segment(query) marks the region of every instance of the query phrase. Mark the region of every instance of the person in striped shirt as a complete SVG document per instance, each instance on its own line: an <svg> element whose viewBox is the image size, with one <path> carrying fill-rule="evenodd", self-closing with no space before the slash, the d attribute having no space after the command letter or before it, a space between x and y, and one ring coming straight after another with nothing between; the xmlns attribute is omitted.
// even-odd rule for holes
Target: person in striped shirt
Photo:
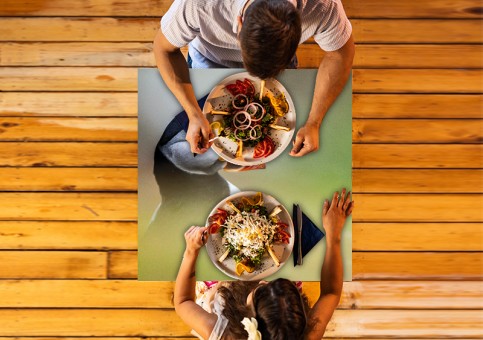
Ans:
<svg viewBox="0 0 483 340"><path fill-rule="evenodd" d="M161 27L154 40L154 52L158 69L165 82L187 113L189 118L189 126L186 138L193 153L205 153L210 146L209 139L213 137L210 126L197 102L189 76L188 67L199 68L245 68L253 75L263 79L277 76L284 69L297 67L296 49L298 45L313 37L315 41L325 53L318 70L313 99L308 119L297 133L290 155L297 157L305 155L319 148L319 131L324 116L343 88L350 74L354 53L354 44L351 25L339 0L174 0L171 6L161 20ZM180 49L188 45L188 63Z"/></svg>

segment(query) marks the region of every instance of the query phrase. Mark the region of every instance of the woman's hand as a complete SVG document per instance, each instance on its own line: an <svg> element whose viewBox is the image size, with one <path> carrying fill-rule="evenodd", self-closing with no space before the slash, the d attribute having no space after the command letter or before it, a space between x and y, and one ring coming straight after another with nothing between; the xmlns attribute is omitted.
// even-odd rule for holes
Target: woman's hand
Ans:
<svg viewBox="0 0 483 340"><path fill-rule="evenodd" d="M327 238L329 240L335 239L336 240L340 240L341 233L346 219L351 213L354 205L354 201L351 201L351 196L350 192L346 193L346 189L344 188L340 196L338 192L334 193L332 201L325 200L323 207L323 215L322 217L324 229L326 230Z"/></svg>
<svg viewBox="0 0 483 340"><path fill-rule="evenodd" d="M207 237L208 227L204 227L192 226L186 231L184 235L186 243L186 252L189 254L197 254L201 247L205 245L207 241Z"/></svg>

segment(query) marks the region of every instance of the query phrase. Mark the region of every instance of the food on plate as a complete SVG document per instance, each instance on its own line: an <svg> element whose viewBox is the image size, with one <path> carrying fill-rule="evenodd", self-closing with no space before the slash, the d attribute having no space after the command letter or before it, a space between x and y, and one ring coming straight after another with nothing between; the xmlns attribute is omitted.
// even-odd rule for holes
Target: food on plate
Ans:
<svg viewBox="0 0 483 340"><path fill-rule="evenodd" d="M262 92L257 93L253 84L250 80L245 78L244 80L237 80L233 83L225 85L225 88L231 96L231 102L225 110L212 110L210 114L221 115L219 132L217 135L228 138L238 144L236 155L237 158L242 158L243 151L250 147L254 148L253 158L263 158L272 154L275 150L276 146L269 134L272 129L284 131L290 131L290 128L282 125L277 121L288 112L289 106L284 94L274 96L270 91L266 91L266 95L262 96Z"/></svg>
<svg viewBox="0 0 483 340"><path fill-rule="evenodd" d="M278 243L290 244L290 234L286 230L289 226L278 218L278 214L283 210L278 206L270 211L265 207L262 193L255 194L257 195L241 197L235 201L226 201L227 210L218 208L214 214L208 218L210 234L220 234L225 251L217 260L222 263L227 257L232 257L236 263L235 272L240 276L244 272L251 273L261 264L262 258L266 251L273 260L276 266L280 266L280 261L274 253L272 249L273 244Z"/></svg>

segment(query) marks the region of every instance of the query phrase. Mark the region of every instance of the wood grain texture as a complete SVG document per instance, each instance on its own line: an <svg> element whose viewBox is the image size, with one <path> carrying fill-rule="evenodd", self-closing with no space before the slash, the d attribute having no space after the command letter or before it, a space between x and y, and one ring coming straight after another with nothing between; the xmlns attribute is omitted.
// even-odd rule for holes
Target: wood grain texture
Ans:
<svg viewBox="0 0 483 340"><path fill-rule="evenodd" d="M0 252L0 279L7 279L43 278L54 279L71 279L75 278L90 279L106 279L107 254L104 252L55 251L6 251L4 250ZM5 324L0 327L0 332L3 331ZM52 291L51 294L56 294Z"/></svg>
<svg viewBox="0 0 483 340"><path fill-rule="evenodd" d="M132 280L2 280L0 286L4 297L0 303L0 307L5 308L158 308L173 308L173 296L174 282L140 282ZM345 282L339 309L479 309L483 299L481 295L483 289L480 282L467 282L444 281L437 282L425 281L361 281L357 282ZM319 294L319 282L303 282L303 288L304 292L312 302L316 300ZM52 299L52 291L56 292L56 299ZM453 293L458 290L458 294Z"/></svg>
<svg viewBox="0 0 483 340"><path fill-rule="evenodd" d="M132 167L137 165L137 144L131 143L74 143L62 142L56 143L34 142L30 143L14 142L4 142L0 144L0 153L6 158L0 159L0 166L21 166L36 167L59 166L94 166Z"/></svg>
<svg viewBox="0 0 483 340"><path fill-rule="evenodd" d="M151 43L100 42L26 43L9 43L0 43L1 59L0 57L0 66L105 66L152 67L156 66ZM481 58L483 51L481 45L389 45L372 44L368 45L357 45L353 68L455 68L459 67L470 68L481 68L483 62ZM300 61L299 68L317 68L325 53L319 46L313 42L300 45L297 51L297 55Z"/></svg>
<svg viewBox="0 0 483 340"><path fill-rule="evenodd" d="M47 2L40 0L21 1L9 0L4 0L3 5L0 11L0 16L122 16L163 16L173 1L156 1L152 0L140 2L132 0L118 2L111 0L90 0L79 3L71 1L53 0ZM426 0L422 1L410 0L402 2L394 2L388 3L382 0L372 0L361 2L354 0L343 0L343 4L349 18L355 17L360 18L413 18L417 17L424 18L481 18L481 2L474 0L460 0L456 2L450 2L443 0Z"/></svg>
<svg viewBox="0 0 483 340"><path fill-rule="evenodd" d="M18 220L85 221L137 221L137 195L128 193L0 193L0 201L2 201L2 209L0 209L0 220Z"/></svg>
<svg viewBox="0 0 483 340"><path fill-rule="evenodd" d="M105 92L101 93L91 92L75 93L77 92L0 92L0 117L6 116L13 117L25 116L38 117L44 116L63 117L61 116L93 117L97 116L104 117L114 116L119 117L133 117L137 116L137 93L127 93Z"/></svg>
<svg viewBox="0 0 483 340"><path fill-rule="evenodd" d="M0 317L5 322L2 331L2 336L149 336L189 336L189 328L178 318L173 310L132 309L128 310L117 309L113 310L53 310L32 309L28 310L0 310ZM327 328L326 337L330 338L351 337L358 333L361 337L387 337L396 332L402 336L407 337L431 338L438 337L456 337L461 338L478 337L480 331L479 323L481 315L480 311L433 311L429 313L425 311L405 311L337 310ZM451 317L451 325L448 325L448 317Z"/></svg>
<svg viewBox="0 0 483 340"><path fill-rule="evenodd" d="M483 89L481 83L483 75L481 70L463 70L459 69L445 70L438 69L438 70L395 69L391 70L383 69L357 69L353 71L353 91L356 93L460 93L482 93Z"/></svg>
<svg viewBox="0 0 483 340"><path fill-rule="evenodd" d="M34 68L17 67L6 68L0 68L0 90L5 91L137 91L137 69L129 68L100 68L66 67Z"/></svg>
<svg viewBox="0 0 483 340"><path fill-rule="evenodd" d="M433 169L429 170L421 169L353 169L353 182L352 187L354 192L359 193L483 193L483 171L479 169L461 170L441 170Z"/></svg>
<svg viewBox="0 0 483 340"><path fill-rule="evenodd" d="M408 194L354 194L353 199L357 208L353 212L353 221L358 222L483 222L483 212L480 208L483 203L483 196L480 194Z"/></svg>
<svg viewBox="0 0 483 340"><path fill-rule="evenodd" d="M137 251L110 251L109 254L109 258L108 279L114 279L137 278Z"/></svg>
<svg viewBox="0 0 483 340"><path fill-rule="evenodd" d="M422 169L433 168L460 168L477 169L481 168L482 162L482 146L469 144L465 145L449 144L450 145L432 144L353 144L353 168L418 168Z"/></svg>
<svg viewBox="0 0 483 340"><path fill-rule="evenodd" d="M471 280L476 280L480 278L483 261L479 252L419 252L415 253L407 252L353 252L353 280ZM110 251L109 256L109 271L108 278L113 279L137 279L137 251Z"/></svg>
<svg viewBox="0 0 483 340"><path fill-rule="evenodd" d="M423 43L428 44L451 43L481 43L483 38L478 32L481 28L481 20L422 20L418 19L398 20L390 20L386 19L374 20L355 19L351 21L353 28L353 34L356 42L361 43L373 43L377 44L392 43Z"/></svg>
<svg viewBox="0 0 483 340"><path fill-rule="evenodd" d="M0 116L85 116L100 116L104 117L115 116L137 116L137 93L95 92L78 93L71 92L0 92ZM456 94L444 95L418 94L353 94L353 118L481 118L481 104L483 96L478 94L470 95L460 95Z"/></svg>
<svg viewBox="0 0 483 340"><path fill-rule="evenodd" d="M87 191L91 192L96 191L104 192L115 191L137 191L137 168L58 168L4 167L0 167L0 191L60 191L64 192L81 191Z"/></svg>
<svg viewBox="0 0 483 340"><path fill-rule="evenodd" d="M379 0L367 0L363 1L353 0L343 0L342 2L346 11L350 16L360 18L481 18L481 2L473 0L448 1L444 0L426 0L420 1L416 0L398 1L387 2Z"/></svg>
<svg viewBox="0 0 483 340"><path fill-rule="evenodd" d="M19 42L23 41L32 42L53 42L57 41L74 42L124 42L151 43L157 31L160 27L159 18L143 18L133 17L129 18L109 17L100 18L88 17L54 17L50 18L30 17L0 17L0 41L11 42ZM351 23L355 40L358 44L383 44L392 43L415 44L439 44L443 43L454 44L473 44L482 42L480 20L476 19L453 20L389 19L370 20L364 19L352 19Z"/></svg>
<svg viewBox="0 0 483 340"><path fill-rule="evenodd" d="M416 252L425 251L481 251L483 244L483 227L481 223L419 223L411 222L409 223L353 223L352 228L352 243L353 251L412 251Z"/></svg>
<svg viewBox="0 0 483 340"><path fill-rule="evenodd" d="M449 120L439 119L416 119L412 120L402 119L393 120L385 119L353 119L352 126L352 137L353 143L420 143L424 144L435 143L458 144L471 143L481 143L483 140L483 120L479 119L453 119Z"/></svg>
<svg viewBox="0 0 483 340"><path fill-rule="evenodd" d="M452 118L481 118L482 112L481 104L483 101L483 96L478 94L471 95L459 94L436 95L432 94L353 94L353 118L429 118L433 119Z"/></svg>
<svg viewBox="0 0 483 340"><path fill-rule="evenodd" d="M356 49L353 66L354 69L377 68L406 68L423 69L466 68L481 68L483 63L481 58L483 51L481 45L435 45L423 44L419 45L373 44L356 44ZM325 53L317 44L304 44L299 46L297 51L297 55L300 60L299 67L304 68L317 68Z"/></svg>
<svg viewBox="0 0 483 340"><path fill-rule="evenodd" d="M29 118L4 118L0 117L0 139L3 141L60 141L64 142L79 141L99 142L101 141L118 142L122 141L133 142L137 142L137 118Z"/></svg>
<svg viewBox="0 0 483 340"><path fill-rule="evenodd" d="M117 67L107 68L85 67L60 67L38 68L12 67L0 67L0 90L5 91L137 91L137 69ZM357 93L392 93L397 92L410 93L481 93L481 70L447 70L443 69L431 70L399 69L354 69L353 74L353 91Z"/></svg>
<svg viewBox="0 0 483 340"><path fill-rule="evenodd" d="M71 221L67 222L61 221L0 221L0 244L2 244L2 249L18 249L26 250L30 249L79 250L137 249L137 223L133 222L79 222Z"/></svg>
<svg viewBox="0 0 483 340"><path fill-rule="evenodd" d="M397 279L406 280L410 279L425 280L480 280L483 261L480 252L472 252L458 253L452 252L444 253L422 252L415 253L401 252L353 252L353 279L358 280L369 279L373 280L378 279Z"/></svg>

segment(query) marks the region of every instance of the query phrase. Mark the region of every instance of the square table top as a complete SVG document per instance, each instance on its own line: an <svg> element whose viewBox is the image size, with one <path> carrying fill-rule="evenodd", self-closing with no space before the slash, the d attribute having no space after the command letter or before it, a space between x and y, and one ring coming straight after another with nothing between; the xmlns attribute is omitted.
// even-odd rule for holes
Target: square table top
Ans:
<svg viewBox="0 0 483 340"><path fill-rule="evenodd" d="M325 117L321 129L319 150L301 158L294 158L288 155L290 146L276 159L266 164L266 169L234 173L223 171L218 172L224 180L229 182L228 186L191 181L187 176L174 179L167 179L158 186L153 173L155 147L167 125L182 108L166 86L156 68L140 69L138 74L139 152L138 193L139 197L138 216L138 280L174 281L178 271L185 245L183 234L192 225L203 225L213 207L237 187L241 191L260 191L272 195L292 213L292 203L299 203L304 213L322 230L321 212L324 199L331 199L333 192L344 187L351 191L352 183L352 93L351 78ZM278 79L287 90L295 105L297 131L305 122L310 109L317 70L313 69L285 70ZM304 258L303 266L294 267L292 254L281 269L267 279L282 277L293 280L319 281L325 250L325 237ZM200 98L209 93L213 87L227 76L245 71L241 69L191 69L190 74L196 96ZM344 270L344 281L352 280L352 220L349 216L342 234L342 250ZM196 271L198 280L232 280L215 267L204 249L200 253Z"/></svg>

